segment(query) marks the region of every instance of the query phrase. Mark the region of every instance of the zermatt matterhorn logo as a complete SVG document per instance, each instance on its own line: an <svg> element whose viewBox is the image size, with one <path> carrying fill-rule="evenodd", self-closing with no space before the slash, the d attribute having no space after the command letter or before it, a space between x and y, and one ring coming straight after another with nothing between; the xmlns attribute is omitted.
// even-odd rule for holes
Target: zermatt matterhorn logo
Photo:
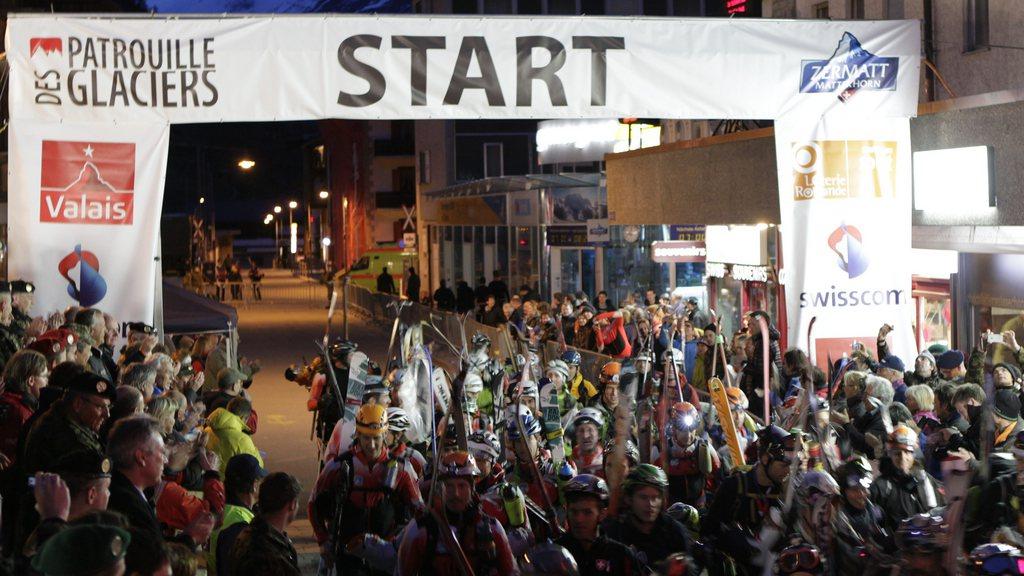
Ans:
<svg viewBox="0 0 1024 576"><path fill-rule="evenodd" d="M897 82L899 58L878 56L865 49L853 34L845 32L832 55L827 60L803 60L802 65L800 91L804 93L838 93L837 97L844 102L850 99L860 90L871 91L890 91L895 90Z"/></svg>
<svg viewBox="0 0 1024 576"><path fill-rule="evenodd" d="M133 221L135 163L135 144L57 141L45 140L42 145L42 158L40 192L40 222L47 223L113 225L130 225Z"/></svg>

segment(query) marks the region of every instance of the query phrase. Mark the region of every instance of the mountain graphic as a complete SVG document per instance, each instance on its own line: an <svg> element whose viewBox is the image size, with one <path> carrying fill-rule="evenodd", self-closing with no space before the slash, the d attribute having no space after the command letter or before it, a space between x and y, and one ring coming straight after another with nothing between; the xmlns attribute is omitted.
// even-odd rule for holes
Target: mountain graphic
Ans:
<svg viewBox="0 0 1024 576"><path fill-rule="evenodd" d="M839 92L838 97L845 102L860 90L895 90L899 58L879 56L865 49L857 38L851 32L844 32L831 56L824 60L803 60L800 91L804 93L830 93Z"/></svg>
<svg viewBox="0 0 1024 576"><path fill-rule="evenodd" d="M119 193L113 186L103 179L98 168L92 162L86 161L83 165L76 179L61 191L68 193Z"/></svg>
<svg viewBox="0 0 1024 576"><path fill-rule="evenodd" d="M50 56L54 54L62 54L62 39L58 37L49 37L43 38L30 38L30 58L38 52L42 52L46 56Z"/></svg>

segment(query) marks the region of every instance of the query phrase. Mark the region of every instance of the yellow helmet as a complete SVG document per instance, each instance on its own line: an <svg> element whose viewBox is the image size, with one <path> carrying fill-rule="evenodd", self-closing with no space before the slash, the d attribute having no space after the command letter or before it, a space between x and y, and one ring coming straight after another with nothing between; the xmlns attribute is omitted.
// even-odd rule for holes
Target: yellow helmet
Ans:
<svg viewBox="0 0 1024 576"><path fill-rule="evenodd" d="M388 421L387 410L383 405L375 403L369 403L361 406L356 415L356 429L357 433L372 436L382 436L388 429Z"/></svg>

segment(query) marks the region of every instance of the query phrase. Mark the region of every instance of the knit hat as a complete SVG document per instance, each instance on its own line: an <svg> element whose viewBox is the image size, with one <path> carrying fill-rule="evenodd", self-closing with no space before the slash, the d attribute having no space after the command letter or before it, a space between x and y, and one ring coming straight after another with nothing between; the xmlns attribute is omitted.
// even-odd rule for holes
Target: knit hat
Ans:
<svg viewBox="0 0 1024 576"><path fill-rule="evenodd" d="M1010 373L1012 378L1015 383L1021 380L1022 374L1021 370L1016 365L1007 363L1000 363L996 364L994 368L1002 367Z"/></svg>
<svg viewBox="0 0 1024 576"><path fill-rule="evenodd" d="M1005 420L1016 421L1020 415L1021 404L1016 392L1010 389L1004 388L996 391L994 399L994 404L993 408L995 415Z"/></svg>
<svg viewBox="0 0 1024 576"><path fill-rule="evenodd" d="M937 368L950 370L959 367L964 361L964 354L958 350L948 350L937 357L936 364Z"/></svg>
<svg viewBox="0 0 1024 576"><path fill-rule="evenodd" d="M903 361L897 356L890 354L883 359L879 364L879 368L887 368L902 373L905 369Z"/></svg>
<svg viewBox="0 0 1024 576"><path fill-rule="evenodd" d="M935 357L937 357L950 350L946 344L936 343L929 346L926 350L930 353Z"/></svg>
<svg viewBox="0 0 1024 576"><path fill-rule="evenodd" d="M934 355L930 351L926 349L919 354L915 360L923 358L930 362L933 367L937 366L936 365L936 359Z"/></svg>

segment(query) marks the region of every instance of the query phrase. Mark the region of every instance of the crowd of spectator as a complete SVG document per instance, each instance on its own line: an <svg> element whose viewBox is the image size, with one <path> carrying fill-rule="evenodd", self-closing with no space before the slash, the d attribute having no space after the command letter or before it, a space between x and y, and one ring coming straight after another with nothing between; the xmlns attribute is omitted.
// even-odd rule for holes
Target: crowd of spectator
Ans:
<svg viewBox="0 0 1024 576"><path fill-rule="evenodd" d="M298 481L284 473L269 474L255 442L260 420L247 391L260 368L259 361L232 360L227 337L209 334L165 338L144 322L122 323L100 309L72 307L46 316L33 316L33 285L27 282L0 282L0 490L3 506L0 533L3 555L0 573L23 574L196 574L204 565L208 574L299 574L297 558L284 531L297 509Z"/></svg>

